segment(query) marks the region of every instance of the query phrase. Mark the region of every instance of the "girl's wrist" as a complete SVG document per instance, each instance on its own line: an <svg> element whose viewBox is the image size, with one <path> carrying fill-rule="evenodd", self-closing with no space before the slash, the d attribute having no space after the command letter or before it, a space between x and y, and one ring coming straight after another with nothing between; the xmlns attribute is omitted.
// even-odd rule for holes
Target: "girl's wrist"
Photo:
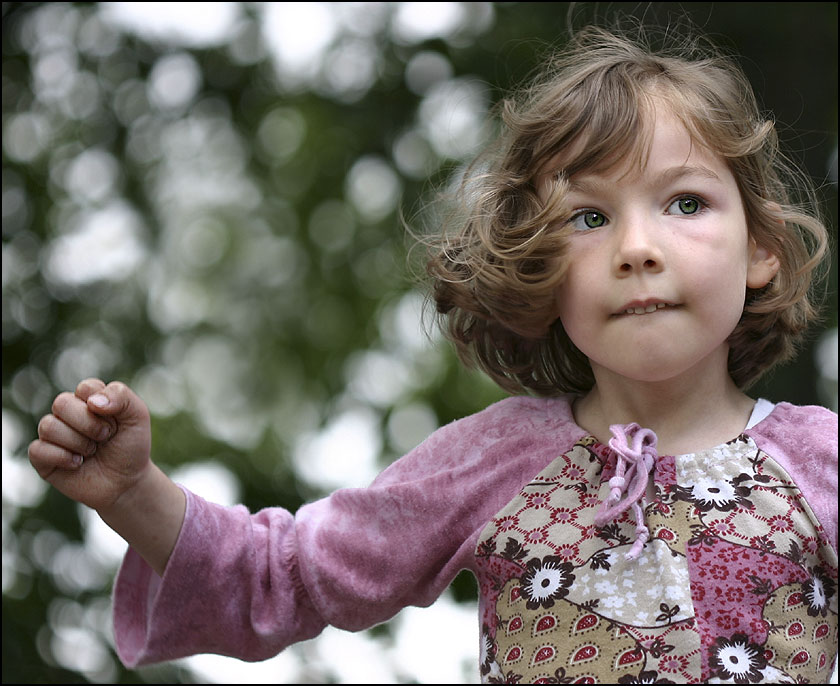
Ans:
<svg viewBox="0 0 840 686"><path fill-rule="evenodd" d="M122 537L157 573L162 576L183 524L186 505L186 495L155 463L150 463L148 467L133 486L125 491L111 506L98 510L99 517Z"/></svg>

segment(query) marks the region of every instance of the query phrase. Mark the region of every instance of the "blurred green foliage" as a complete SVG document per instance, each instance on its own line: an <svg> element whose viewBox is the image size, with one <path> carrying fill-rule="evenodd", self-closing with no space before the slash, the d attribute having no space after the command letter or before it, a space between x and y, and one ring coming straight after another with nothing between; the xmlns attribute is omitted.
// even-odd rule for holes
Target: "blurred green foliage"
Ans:
<svg viewBox="0 0 840 686"><path fill-rule="evenodd" d="M459 367L448 347L419 334L419 292L409 273L407 238L398 218L400 208L411 219L428 192L457 169L481 138L481 119L491 104L535 69L550 46L562 42L568 27L628 11L662 27L685 15L741 60L763 106L779 120L781 139L817 182L832 226L837 226L837 3L451 3L462 15L444 31L412 34L397 27L402 3L337 3L326 7L336 27L324 50L284 74L262 32L267 20L258 3L238 3L234 29L221 40L201 45L139 35L116 26L95 3L3 3L3 683L188 682L197 678L181 665L127 672L116 660L109 640L108 597L114 561L89 561L91 544L76 506L32 481L24 451L54 396L89 375L125 380L139 391L153 410L154 458L170 471L197 461L220 463L237 478L239 499L253 509L278 505L292 509L330 490L335 482L307 476L298 448L343 417L361 417L376 434L372 468L379 469L411 447L421 432L483 408L503 394L482 377ZM815 361L817 331L798 359L761 383L754 393L775 400L833 405L837 381L822 379ZM836 329L836 267L830 277L825 330ZM470 601L476 595L471 577L460 575L453 588L456 599Z"/></svg>

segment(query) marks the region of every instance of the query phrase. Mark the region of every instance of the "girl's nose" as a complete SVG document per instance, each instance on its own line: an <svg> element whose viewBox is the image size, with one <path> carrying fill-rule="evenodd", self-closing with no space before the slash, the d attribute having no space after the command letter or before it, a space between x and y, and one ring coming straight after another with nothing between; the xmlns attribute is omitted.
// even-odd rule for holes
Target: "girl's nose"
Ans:
<svg viewBox="0 0 840 686"><path fill-rule="evenodd" d="M664 255L655 233L655 227L652 219L635 218L625 221L623 226L615 233L617 244L614 256L615 268L618 276L628 276L632 274L661 272L664 267Z"/></svg>

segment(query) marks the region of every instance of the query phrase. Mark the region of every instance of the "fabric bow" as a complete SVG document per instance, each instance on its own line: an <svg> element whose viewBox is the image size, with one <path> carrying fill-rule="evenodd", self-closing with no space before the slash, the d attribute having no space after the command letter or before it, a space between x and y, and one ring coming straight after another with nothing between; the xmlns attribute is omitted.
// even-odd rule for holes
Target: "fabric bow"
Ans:
<svg viewBox="0 0 840 686"><path fill-rule="evenodd" d="M656 435L651 429L644 429L635 423L624 425L611 425L610 430L615 438L609 439L609 446L617 455L616 473L609 481L610 490L595 518L596 526L601 527L611 520L615 520L632 507L636 522L636 538L631 548L625 555L625 559L632 560L638 559L644 545L649 538L649 531L644 522L644 516L640 503L644 497L650 473L657 457L656 447L657 439ZM626 497L620 500L623 493Z"/></svg>

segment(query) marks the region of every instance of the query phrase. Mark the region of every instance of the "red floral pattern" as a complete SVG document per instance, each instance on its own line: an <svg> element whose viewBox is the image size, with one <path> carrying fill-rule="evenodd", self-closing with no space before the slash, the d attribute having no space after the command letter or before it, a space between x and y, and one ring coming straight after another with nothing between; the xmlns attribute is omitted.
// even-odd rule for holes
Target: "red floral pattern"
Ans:
<svg viewBox="0 0 840 686"><path fill-rule="evenodd" d="M483 621L481 679L491 683L662 683L827 681L837 650L837 559L815 517L784 470L745 436L714 449L692 455L659 457L654 467L654 500L643 509L651 536L637 561L623 559L634 540L635 522L627 515L599 529L593 518L609 487L607 482L616 470L612 450L590 438L582 440L539 474L484 528L475 552Z"/></svg>

